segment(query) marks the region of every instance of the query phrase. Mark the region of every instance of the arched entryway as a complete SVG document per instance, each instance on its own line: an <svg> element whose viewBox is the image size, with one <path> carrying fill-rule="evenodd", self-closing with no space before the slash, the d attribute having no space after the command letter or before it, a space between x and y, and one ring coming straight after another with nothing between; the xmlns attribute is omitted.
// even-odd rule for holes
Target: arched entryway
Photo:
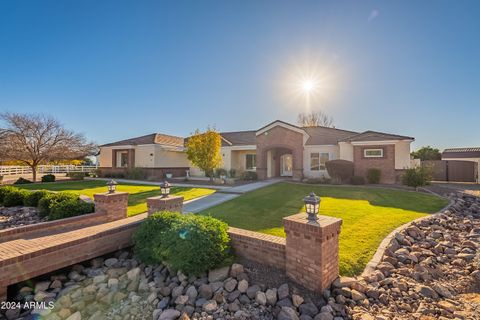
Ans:
<svg viewBox="0 0 480 320"><path fill-rule="evenodd" d="M257 174L259 179L264 179L283 176L287 177L291 177L295 180L301 180L303 177L303 134L293 130L280 126L276 126L256 136L257 148Z"/></svg>

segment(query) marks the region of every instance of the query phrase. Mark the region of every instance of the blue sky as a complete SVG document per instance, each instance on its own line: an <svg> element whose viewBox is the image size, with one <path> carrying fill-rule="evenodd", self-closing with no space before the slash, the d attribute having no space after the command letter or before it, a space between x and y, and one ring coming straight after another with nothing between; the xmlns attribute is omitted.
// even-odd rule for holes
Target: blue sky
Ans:
<svg viewBox="0 0 480 320"><path fill-rule="evenodd" d="M480 146L480 2L476 1L123 1L4 1L0 2L0 111L39 112L54 115L68 127L84 133L88 138L100 143L156 132L184 135L211 125L222 131L256 129L275 119L295 122L297 114L307 109L304 97L296 95L292 87L299 72L320 74L324 87L311 103L311 108L320 109L332 116L337 127L353 130L376 130L415 136L415 146L430 145L439 147Z"/></svg>

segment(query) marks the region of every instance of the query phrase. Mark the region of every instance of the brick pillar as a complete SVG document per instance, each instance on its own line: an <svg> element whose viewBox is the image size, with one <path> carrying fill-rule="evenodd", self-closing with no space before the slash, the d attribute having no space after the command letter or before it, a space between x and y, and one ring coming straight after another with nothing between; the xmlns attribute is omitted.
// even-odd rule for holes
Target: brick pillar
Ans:
<svg viewBox="0 0 480 320"><path fill-rule="evenodd" d="M319 220L313 223L308 221L306 213L300 213L295 215L289 216L283 219L286 236L286 274L292 280L311 290L320 292L329 287L334 280L338 277L339 273L338 239L342 222L342 219L324 216L319 216Z"/></svg>
<svg viewBox="0 0 480 320"><path fill-rule="evenodd" d="M7 301L7 285L1 284L0 285L0 302L4 302Z"/></svg>
<svg viewBox="0 0 480 320"><path fill-rule="evenodd" d="M106 215L108 221L112 221L122 219L127 217L128 197L129 194L125 192L116 192L111 194L107 193L98 194L94 194L95 212L101 213Z"/></svg>
<svg viewBox="0 0 480 320"><path fill-rule="evenodd" d="M163 211L182 212L183 207L183 203L184 197L182 196L170 196L166 197L159 196L147 198L148 216L156 212Z"/></svg>

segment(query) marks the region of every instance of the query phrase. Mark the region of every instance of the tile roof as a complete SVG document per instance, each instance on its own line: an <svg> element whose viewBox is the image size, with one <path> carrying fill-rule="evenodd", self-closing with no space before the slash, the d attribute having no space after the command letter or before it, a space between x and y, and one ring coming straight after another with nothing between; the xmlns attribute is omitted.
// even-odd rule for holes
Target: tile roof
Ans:
<svg viewBox="0 0 480 320"><path fill-rule="evenodd" d="M451 148L445 149L442 153L442 158L480 158L480 147L467 147L465 148Z"/></svg>
<svg viewBox="0 0 480 320"><path fill-rule="evenodd" d="M237 145L255 145L256 143L256 131L252 130L249 131L227 132L221 132L220 134L223 138L223 139L227 141L222 141L222 146Z"/></svg>
<svg viewBox="0 0 480 320"><path fill-rule="evenodd" d="M339 141L357 142L366 141L374 141L395 140L414 140L414 138L412 137L399 135L380 132L374 131L367 131L360 133L346 138Z"/></svg>
<svg viewBox="0 0 480 320"><path fill-rule="evenodd" d="M118 141L102 145L100 146L102 147L116 146L129 145L158 144L165 145L167 146L182 147L184 146L184 138L180 137L157 133L153 133L148 135L127 139Z"/></svg>
<svg viewBox="0 0 480 320"><path fill-rule="evenodd" d="M449 148L444 150L443 152L480 152L480 147L469 147L465 148Z"/></svg>
<svg viewBox="0 0 480 320"><path fill-rule="evenodd" d="M309 127L301 128L310 136L306 142L306 145L337 145L338 141L359 133L351 131L327 127L318 126L316 127Z"/></svg>

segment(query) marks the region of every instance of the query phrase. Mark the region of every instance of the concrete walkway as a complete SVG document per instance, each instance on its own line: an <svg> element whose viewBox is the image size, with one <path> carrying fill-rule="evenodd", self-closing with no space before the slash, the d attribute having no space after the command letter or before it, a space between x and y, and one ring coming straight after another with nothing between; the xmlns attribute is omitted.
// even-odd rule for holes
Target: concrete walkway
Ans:
<svg viewBox="0 0 480 320"><path fill-rule="evenodd" d="M203 188L219 190L229 189L233 187L221 185L212 185L192 184L172 182L168 181L170 182L172 186L183 187L199 188ZM159 186L163 182L157 181L134 180L126 179L115 179L117 178L113 179L117 182L124 183L138 184L149 185ZM86 177L85 180L93 180L108 181L112 179L110 178L92 178Z"/></svg>
<svg viewBox="0 0 480 320"><path fill-rule="evenodd" d="M267 180L255 182L248 184L229 188L217 191L216 193L198 199L194 199L184 204L183 208L183 212L197 213L227 201L234 199L242 194L262 188L283 181L282 179L270 179L272 180Z"/></svg>

